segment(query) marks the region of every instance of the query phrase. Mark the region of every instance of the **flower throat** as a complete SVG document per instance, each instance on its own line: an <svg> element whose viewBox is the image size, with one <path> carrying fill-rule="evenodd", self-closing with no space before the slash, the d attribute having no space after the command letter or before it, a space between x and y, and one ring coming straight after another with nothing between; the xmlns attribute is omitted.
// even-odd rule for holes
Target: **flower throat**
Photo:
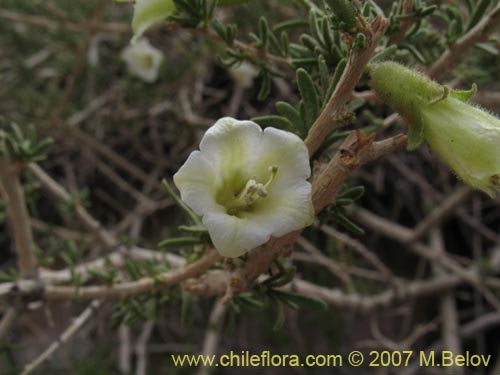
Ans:
<svg viewBox="0 0 500 375"><path fill-rule="evenodd" d="M268 194L267 190L274 180L278 170L278 166L271 166L268 170L270 174L268 181L264 184L257 182L255 176L248 180L243 189L239 193L235 194L235 197L225 205L227 213L234 216L243 211L247 211L257 200L266 198Z"/></svg>

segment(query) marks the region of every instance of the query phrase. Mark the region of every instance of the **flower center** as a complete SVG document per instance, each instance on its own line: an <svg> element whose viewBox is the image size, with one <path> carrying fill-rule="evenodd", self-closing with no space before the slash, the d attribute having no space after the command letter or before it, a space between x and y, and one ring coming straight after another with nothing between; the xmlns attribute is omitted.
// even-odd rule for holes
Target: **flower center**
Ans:
<svg viewBox="0 0 500 375"><path fill-rule="evenodd" d="M268 170L270 174L268 181L264 184L257 182L255 176L248 180L244 188L239 193L235 194L235 198L226 204L227 213L230 215L235 215L242 211L248 210L257 200L266 198L268 194L267 190L274 180L278 170L278 166L271 166Z"/></svg>
<svg viewBox="0 0 500 375"><path fill-rule="evenodd" d="M141 62L144 69L151 69L153 65L153 59L152 55L148 54L143 54L143 55L139 57Z"/></svg>

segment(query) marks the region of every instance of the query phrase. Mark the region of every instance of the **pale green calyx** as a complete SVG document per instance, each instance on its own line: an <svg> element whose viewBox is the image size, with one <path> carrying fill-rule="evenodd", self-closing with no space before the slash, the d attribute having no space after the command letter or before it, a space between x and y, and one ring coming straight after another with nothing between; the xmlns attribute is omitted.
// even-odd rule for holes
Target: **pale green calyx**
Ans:
<svg viewBox="0 0 500 375"><path fill-rule="evenodd" d="M132 27L134 34L132 41L133 44L139 39L146 30L155 24L164 20L169 16L174 13L176 9L173 0L136 0L134 8L134 13L132 23Z"/></svg>
<svg viewBox="0 0 500 375"><path fill-rule="evenodd" d="M409 124L409 149L416 149L424 139L434 151L440 155L464 182L477 189L482 190L493 198L496 191L500 190L500 119L466 102L476 91L475 85L468 91L452 90L433 81L421 74L393 62L388 62L371 66L371 85L381 98L395 109Z"/></svg>
<svg viewBox="0 0 500 375"><path fill-rule="evenodd" d="M200 143L200 150L192 152L188 159L174 176L174 181L180 192L182 200L201 216L203 223L207 228L214 245L222 255L229 257L237 257L267 242L271 236L281 236L311 224L313 217L313 210L311 198L311 185L307 180L311 174L307 148L300 138L291 133L270 127L263 130L256 124L250 121L240 121L227 117L219 120L206 132Z"/></svg>

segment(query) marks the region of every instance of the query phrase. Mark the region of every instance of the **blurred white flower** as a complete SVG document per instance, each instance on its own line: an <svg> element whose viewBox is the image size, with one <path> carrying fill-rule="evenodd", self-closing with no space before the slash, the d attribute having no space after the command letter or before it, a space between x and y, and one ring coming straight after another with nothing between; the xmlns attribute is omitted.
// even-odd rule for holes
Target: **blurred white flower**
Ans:
<svg viewBox="0 0 500 375"><path fill-rule="evenodd" d="M140 40L133 44L129 44L123 51L121 56L126 63L129 73L138 77L147 82L151 83L158 79L159 69L163 60L163 55L161 51L150 44L148 40L142 37Z"/></svg>
<svg viewBox="0 0 500 375"><path fill-rule="evenodd" d="M169 16L174 13L175 9L176 9L173 0L135 0L134 13L132 23L132 27L134 34L132 41L133 44L138 40L147 29L156 23L163 21Z"/></svg>
<svg viewBox="0 0 500 375"><path fill-rule="evenodd" d="M237 85L243 88L248 88L252 86L254 80L258 74L258 70L251 64L247 62L242 62L241 64L228 68L229 75L230 75Z"/></svg>
<svg viewBox="0 0 500 375"><path fill-rule="evenodd" d="M240 121L227 117L219 120L206 132L200 143L200 151L193 151L186 162L174 176L174 182L180 191L182 200L201 216L203 223L207 228L214 245L222 255L229 257L237 257L267 242L271 236L281 236L311 224L314 215L311 198L311 185L307 180L311 174L307 149L302 139L291 133L270 127L263 130L252 121Z"/></svg>

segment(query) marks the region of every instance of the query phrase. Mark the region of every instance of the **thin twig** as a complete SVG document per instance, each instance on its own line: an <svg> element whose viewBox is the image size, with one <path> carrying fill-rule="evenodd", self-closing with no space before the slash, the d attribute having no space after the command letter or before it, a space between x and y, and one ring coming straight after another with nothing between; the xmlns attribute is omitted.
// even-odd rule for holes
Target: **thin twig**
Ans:
<svg viewBox="0 0 500 375"><path fill-rule="evenodd" d="M337 118L341 113L345 105L350 98L355 87L364 71L366 65L371 58L379 41L383 36L389 22L385 18L376 17L371 25L371 30L365 30L367 37L366 46L360 50L352 49L348 63L329 101L319 116L312 125L305 140L310 155L314 154L326 137L337 124Z"/></svg>
<svg viewBox="0 0 500 375"><path fill-rule="evenodd" d="M429 68L428 73L432 78L440 78L447 72L451 71L460 63L461 63L468 52L474 45L485 40L489 35L500 23L500 3L497 3L496 7L488 14L482 18L482 20L449 47L437 61Z"/></svg>
<svg viewBox="0 0 500 375"><path fill-rule="evenodd" d="M433 228L440 223L447 217L459 206L467 200L472 195L472 190L467 186L462 186L452 194L451 194L437 207L427 216L419 222L417 226L414 229L410 241L417 241L423 236L432 228Z"/></svg>
<svg viewBox="0 0 500 375"><path fill-rule="evenodd" d="M76 202L74 212L87 231L89 231L104 248L111 248L116 246L120 243L109 233L103 229L99 221L92 217L84 207L78 202ZM44 170L34 163L29 163L28 168L40 181L45 188L56 198L64 202L70 202L71 196L65 189L47 174Z"/></svg>
<svg viewBox="0 0 500 375"><path fill-rule="evenodd" d="M59 348L73 337L90 319L94 314L97 309L101 306L101 301L96 300L91 302L89 306L79 315L67 329L63 332L59 338L55 341L43 352L34 360L30 363L26 365L21 375L27 375L31 373L39 366L54 354Z"/></svg>
<svg viewBox="0 0 500 375"><path fill-rule="evenodd" d="M378 294L371 295L347 294L339 289L333 289L320 286L304 280L297 279L283 289L293 291L310 296L322 299L327 303L338 308L365 313L368 313L376 309L386 308L395 304L422 297L431 296L436 296L457 286L463 283L461 279L454 275L448 275L441 277L436 277L429 280L425 280L411 281L396 288L392 288Z"/></svg>
<svg viewBox="0 0 500 375"><path fill-rule="evenodd" d="M152 333L155 323L152 321L148 321L144 323L143 328L138 338L136 343L135 352L137 357L136 368L136 375L146 375L147 371L147 343Z"/></svg>
<svg viewBox="0 0 500 375"><path fill-rule="evenodd" d="M108 286L86 286L82 287L64 286L55 286L49 285L44 288L44 294L47 299L69 299L77 297L82 300L88 299L105 298L122 298L139 294L157 289L175 285L193 277L197 277L215 264L224 258L214 250L209 250L206 254L199 259L183 267L151 277L144 277L135 281L120 283Z"/></svg>
<svg viewBox="0 0 500 375"><path fill-rule="evenodd" d="M4 345L6 341L6 337L7 337L16 319L19 312L19 309L16 307L9 307L4 313L1 319L0 324L0 347Z"/></svg>
<svg viewBox="0 0 500 375"><path fill-rule="evenodd" d="M441 254L426 246L417 242L411 242L413 231L398 224L392 222L363 209L359 209L352 213L360 223L361 222L366 226L370 227L380 233L407 245L408 249L419 256L424 258L433 263L437 263L459 276L480 291L485 299L500 312L500 302L494 294L483 285L484 281L477 269L471 268L467 269L461 266L461 264L448 256Z"/></svg>
<svg viewBox="0 0 500 375"><path fill-rule="evenodd" d="M34 253L35 245L30 223L30 218L27 207L22 186L20 180L20 165L12 162L7 155L0 156L0 192L4 199L7 208L8 218L14 233L14 237L16 249L18 256L17 261L18 267L21 277L25 278L30 277L36 277L37 271L37 262Z"/></svg>
<svg viewBox="0 0 500 375"><path fill-rule="evenodd" d="M453 291L451 290L442 296L439 302L440 321L442 326L441 334L445 347L456 355L460 355L462 352L462 347L459 332L460 327L457 309L454 297ZM431 230L431 243L433 248L438 252L442 254L446 254L446 251L442 234L438 227ZM452 366L446 369L446 373L457 375L463 374L463 368ZM434 274L438 276L447 273L438 265L433 265Z"/></svg>
<svg viewBox="0 0 500 375"><path fill-rule="evenodd" d="M219 346L220 339L223 326L224 317L226 313L227 307L219 297L215 302L213 307L208 321L208 325L206 331L201 352L204 357L208 357L217 354ZM213 368L208 366L201 366L198 371L198 375L208 375L212 372Z"/></svg>

